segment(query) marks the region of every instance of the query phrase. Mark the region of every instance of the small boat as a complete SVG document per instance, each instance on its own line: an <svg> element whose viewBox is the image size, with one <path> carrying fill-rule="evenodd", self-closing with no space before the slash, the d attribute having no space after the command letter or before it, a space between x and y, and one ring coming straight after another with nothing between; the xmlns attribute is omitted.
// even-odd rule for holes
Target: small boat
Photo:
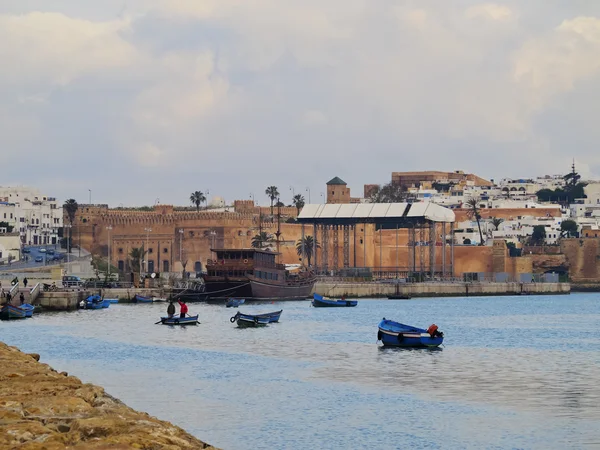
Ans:
<svg viewBox="0 0 600 450"><path fill-rule="evenodd" d="M264 318L268 318L270 323L278 322L282 312L282 310L274 312L273 312L255 315L254 314L255 317Z"/></svg>
<svg viewBox="0 0 600 450"><path fill-rule="evenodd" d="M1 307L0 310L0 320L22 319L26 318L26 311L21 308L8 304Z"/></svg>
<svg viewBox="0 0 600 450"><path fill-rule="evenodd" d="M116 304L119 303L119 299L117 298L113 299L105 299L103 300L107 301L112 304Z"/></svg>
<svg viewBox="0 0 600 450"><path fill-rule="evenodd" d="M384 346L389 346L411 348L433 348L437 347L443 343L443 333L439 331L437 325L432 324L427 330L403 324L383 318L378 327L379 329L377 338L382 341Z"/></svg>
<svg viewBox="0 0 600 450"><path fill-rule="evenodd" d="M34 312L34 306L30 304L26 303L25 303L20 306L21 309L25 310L26 314L26 317L32 317Z"/></svg>
<svg viewBox="0 0 600 450"><path fill-rule="evenodd" d="M411 299L411 296L407 295L403 295L399 294L401 295L391 295L387 297L390 300L404 300Z"/></svg>
<svg viewBox="0 0 600 450"><path fill-rule="evenodd" d="M271 317L263 317L256 315L241 314L239 311L235 316L231 317L230 322L232 323L237 322L238 327L242 328L247 327L258 327L267 325L271 321Z"/></svg>
<svg viewBox="0 0 600 450"><path fill-rule="evenodd" d="M231 298L227 301L226 306L227 307L238 307L243 304L245 303L245 299L239 299Z"/></svg>
<svg viewBox="0 0 600 450"><path fill-rule="evenodd" d="M200 316L196 315L194 316L190 316L182 318L178 316L174 316L170 318L168 317L162 317L160 322L164 325L194 325L199 324L198 317Z"/></svg>
<svg viewBox="0 0 600 450"><path fill-rule="evenodd" d="M313 294L312 306L317 307L352 307L357 306L358 302L355 300L326 300L321 296L317 294Z"/></svg>
<svg viewBox="0 0 600 450"><path fill-rule="evenodd" d="M102 309L104 304L104 302L101 296L97 295L90 295L85 301L84 309Z"/></svg>
<svg viewBox="0 0 600 450"><path fill-rule="evenodd" d="M151 303L153 302L153 298L149 297L145 297L138 294L134 295L134 296L132 301L135 303Z"/></svg>
<svg viewBox="0 0 600 450"><path fill-rule="evenodd" d="M102 306L102 308L109 308L111 303L108 299L103 299Z"/></svg>

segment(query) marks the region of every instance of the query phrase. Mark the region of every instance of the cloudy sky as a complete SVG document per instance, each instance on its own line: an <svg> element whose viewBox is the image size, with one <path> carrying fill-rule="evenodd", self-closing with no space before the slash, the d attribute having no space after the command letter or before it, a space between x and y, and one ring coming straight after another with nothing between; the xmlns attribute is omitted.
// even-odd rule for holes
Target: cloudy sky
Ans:
<svg viewBox="0 0 600 450"><path fill-rule="evenodd" d="M319 203L325 182L336 175L347 181L356 195L362 192L362 184L388 182L391 171L462 169L489 178L533 176L565 172L574 157L583 176L600 177L599 127L600 91L600 2L591 0L514 0L492 3L468 0L153 0L0 0L0 185L35 185L50 195L87 202L90 188L93 201L117 205L187 204L191 190L202 190L229 200L254 197L266 204L265 187L276 184L288 204L292 188Z"/></svg>

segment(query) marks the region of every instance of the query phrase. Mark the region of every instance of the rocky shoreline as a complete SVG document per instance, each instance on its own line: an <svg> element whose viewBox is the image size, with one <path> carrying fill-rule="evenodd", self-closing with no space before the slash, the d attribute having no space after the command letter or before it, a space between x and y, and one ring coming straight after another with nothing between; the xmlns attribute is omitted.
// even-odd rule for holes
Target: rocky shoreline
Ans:
<svg viewBox="0 0 600 450"><path fill-rule="evenodd" d="M79 379L64 372L59 373L46 364L39 363L40 355L23 353L18 349L0 342L0 448L32 450L97 449L144 449L148 450L211 449L216 448L197 439L179 427L134 410L106 393L103 388L90 384L83 384Z"/></svg>

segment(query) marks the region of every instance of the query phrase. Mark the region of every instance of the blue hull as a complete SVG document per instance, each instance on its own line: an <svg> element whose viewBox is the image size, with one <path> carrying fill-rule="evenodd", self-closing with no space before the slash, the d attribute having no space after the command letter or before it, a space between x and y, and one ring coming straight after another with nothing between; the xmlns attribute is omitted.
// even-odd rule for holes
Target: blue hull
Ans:
<svg viewBox="0 0 600 450"><path fill-rule="evenodd" d="M379 323L378 340L381 340L384 346L388 346L408 348L433 348L437 347L443 343L443 335L433 337L424 329L414 327L389 320L384 319Z"/></svg>
<svg viewBox="0 0 600 450"><path fill-rule="evenodd" d="M30 304L26 304L26 303L20 306L21 309L25 310L26 316L27 317L32 317L33 315L34 310L34 306Z"/></svg>
<svg viewBox="0 0 600 450"><path fill-rule="evenodd" d="M112 304L117 304L119 301L118 297L117 299L105 299L105 301L107 301Z"/></svg>
<svg viewBox="0 0 600 450"><path fill-rule="evenodd" d="M10 305L4 305L0 310L0 320L22 319L26 319L26 311L18 307Z"/></svg>
<svg viewBox="0 0 600 450"><path fill-rule="evenodd" d="M321 296L317 294L313 294L312 306L317 307L353 307L357 306L358 302L354 300L326 300Z"/></svg>
<svg viewBox="0 0 600 450"><path fill-rule="evenodd" d="M238 327L253 327L264 326L271 322L271 318L269 314L263 315L253 315L243 314L238 312L235 316L231 317L230 322L232 323L237 322ZM277 320L280 317L276 316Z"/></svg>
<svg viewBox="0 0 600 450"><path fill-rule="evenodd" d="M104 299L102 303L102 308L109 308L111 303L108 299Z"/></svg>
<svg viewBox="0 0 600 450"><path fill-rule="evenodd" d="M92 295L87 298L85 302L86 302L85 308L88 309L102 309L104 306L104 302L102 298L98 295Z"/></svg>
<svg viewBox="0 0 600 450"><path fill-rule="evenodd" d="M245 299L229 299L226 304L226 307L237 307L245 303Z"/></svg>
<svg viewBox="0 0 600 450"><path fill-rule="evenodd" d="M164 325L194 325L198 324L198 315L190 316L183 318L176 316L171 318L165 317L161 317L161 323Z"/></svg>
<svg viewBox="0 0 600 450"><path fill-rule="evenodd" d="M136 303L153 303L153 299L150 297L144 297L136 294L133 299L133 302Z"/></svg>
<svg viewBox="0 0 600 450"><path fill-rule="evenodd" d="M274 312L255 315L253 316L255 317L264 318L268 318L270 323L278 322L282 312L282 310Z"/></svg>

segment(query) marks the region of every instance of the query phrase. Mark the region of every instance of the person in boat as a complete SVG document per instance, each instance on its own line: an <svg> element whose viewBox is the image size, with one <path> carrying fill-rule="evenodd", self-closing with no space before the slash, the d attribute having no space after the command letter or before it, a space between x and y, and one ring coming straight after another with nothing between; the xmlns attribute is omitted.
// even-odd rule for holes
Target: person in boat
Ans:
<svg viewBox="0 0 600 450"><path fill-rule="evenodd" d="M167 310L168 318L172 318L174 315L176 311L175 305L174 304L172 300L170 300Z"/></svg>
<svg viewBox="0 0 600 450"><path fill-rule="evenodd" d="M344 295L342 295L341 298L342 301L345 301L346 300L346 296Z"/></svg>
<svg viewBox="0 0 600 450"><path fill-rule="evenodd" d="M25 300L23 292L21 292L20 295L20 303L22 306L25 302Z"/></svg>
<svg viewBox="0 0 600 450"><path fill-rule="evenodd" d="M188 312L188 308L184 301L180 300L178 300L178 302L180 306L180 318L185 318L185 317Z"/></svg>

